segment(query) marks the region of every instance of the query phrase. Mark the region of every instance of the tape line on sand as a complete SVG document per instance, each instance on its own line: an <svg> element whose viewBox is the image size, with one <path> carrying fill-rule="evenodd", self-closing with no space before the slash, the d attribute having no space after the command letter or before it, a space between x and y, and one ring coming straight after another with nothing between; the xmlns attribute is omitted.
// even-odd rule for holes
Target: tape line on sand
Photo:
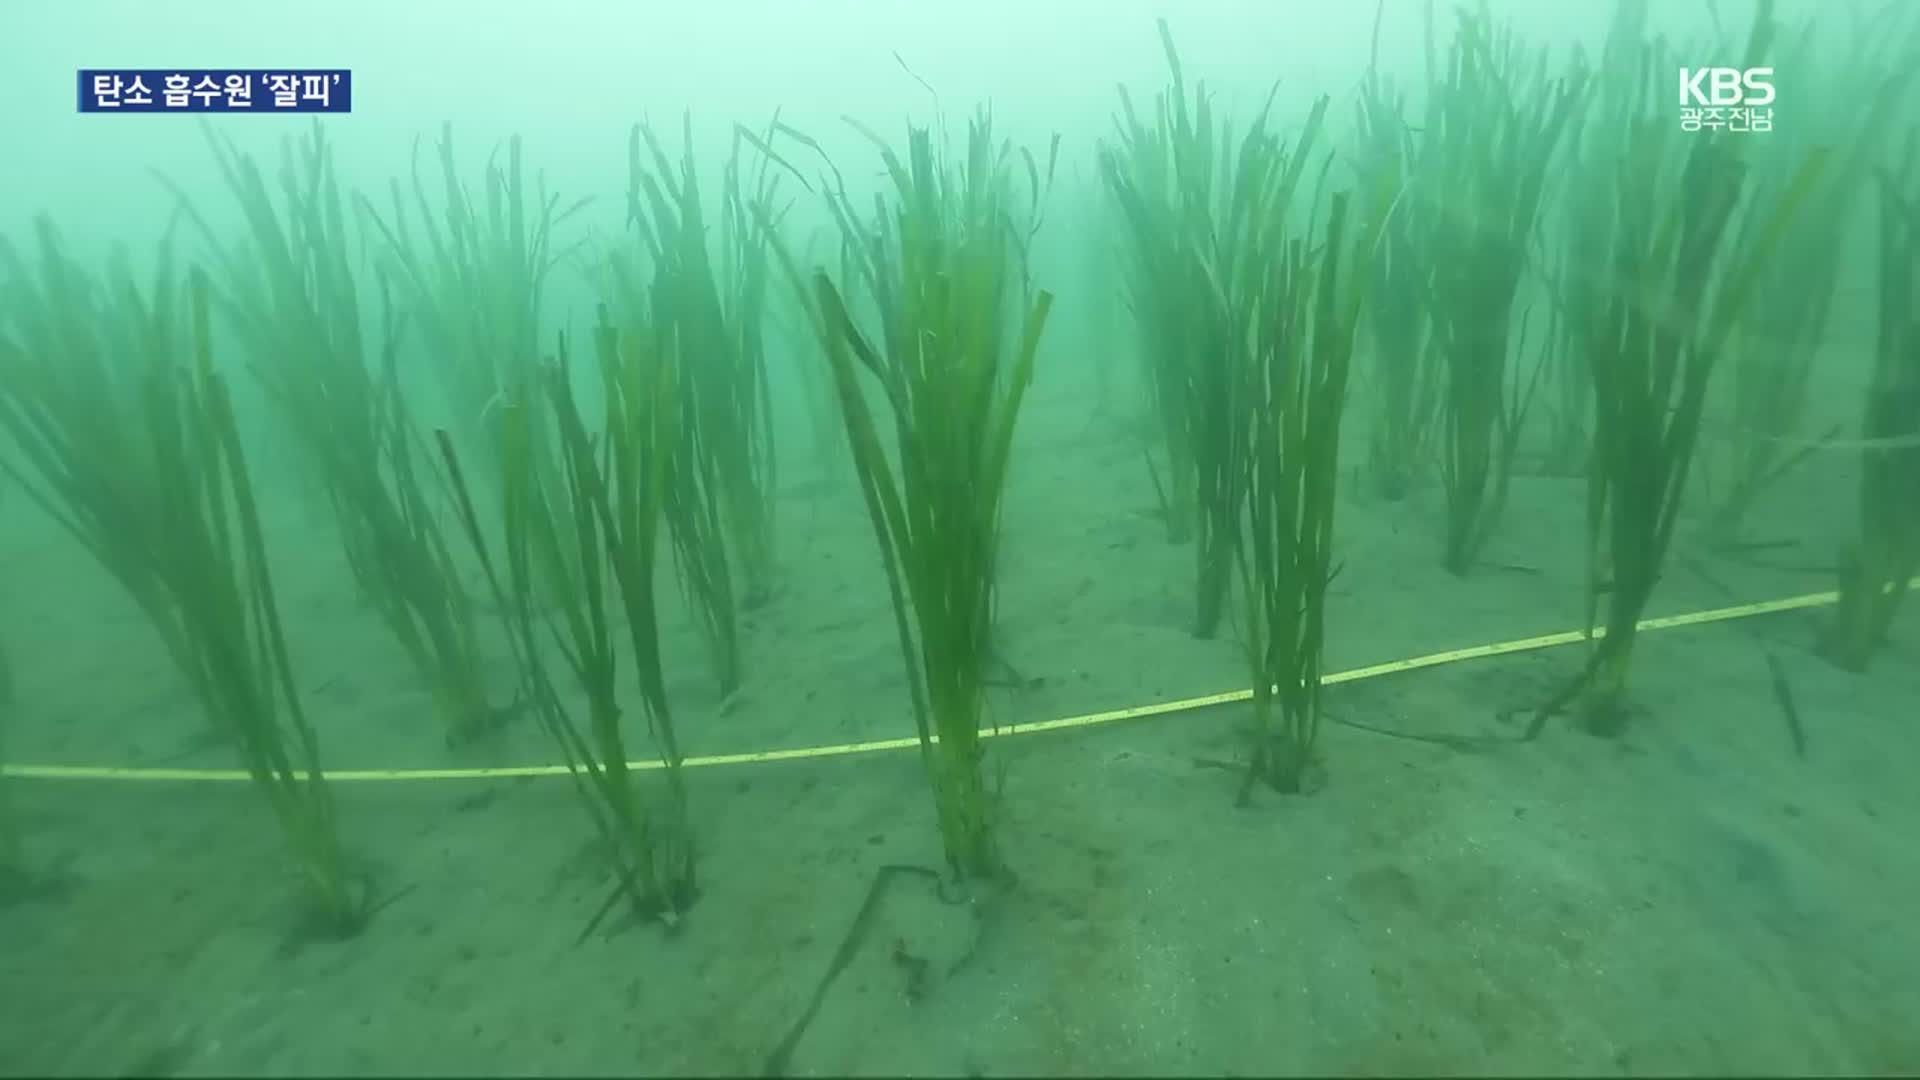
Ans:
<svg viewBox="0 0 1920 1080"><path fill-rule="evenodd" d="M1588 635L1576 630L1443 651L1323 675L1323 685L1352 682L1470 660L1534 651L1582 642ZM0 766L0 774L20 779L212 783L244 782L252 778L246 770L16 764ZM1094 726L1125 720L1173 714L1251 700L1252 690L1235 691L1035 722L1003 725L981 736L999 738ZM471 768L325 770L326 779L337 782L376 782L495 779L564 776L571 770L565 764ZM901 738L685 758L682 764L690 769L836 757L915 748L917 737ZM1827 591L1709 610L1645 619L1638 624L1641 631L1671 629L1836 604L1838 593ZM654 770L664 767L656 758L627 763L630 770ZM1593 636L1604 636L1604 628L1596 628ZM1920 578L1909 585L1920 589Z"/></svg>

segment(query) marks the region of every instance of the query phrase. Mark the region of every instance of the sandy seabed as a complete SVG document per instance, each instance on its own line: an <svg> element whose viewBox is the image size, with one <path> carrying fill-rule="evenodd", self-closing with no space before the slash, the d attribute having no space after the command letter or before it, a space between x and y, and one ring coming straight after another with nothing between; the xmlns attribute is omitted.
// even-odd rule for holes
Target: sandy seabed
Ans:
<svg viewBox="0 0 1920 1080"><path fill-rule="evenodd" d="M1017 881L978 903L949 903L920 875L893 876L862 941L787 1061L793 1074L1910 1073L1920 1069L1920 784L1920 634L1909 611L1870 676L1838 673L1807 649L1827 611L1818 609L1647 634L1635 662L1636 717L1623 737L1602 741L1557 723L1539 741L1460 748L1383 735L1346 721L1417 735L1517 736L1503 711L1543 700L1579 661L1579 646L1451 665L1330 688L1321 790L1235 807L1239 777L1212 765L1242 756L1243 705L996 740L990 758L1005 768L1003 846ZM702 897L675 931L626 923L577 941L608 890L582 812L564 779L339 783L343 832L393 900L355 940L295 944L292 869L263 801L244 784L14 781L31 855L59 888L0 911L0 1073L27 1074L757 1074L809 1004L882 866L939 863L931 800L912 751L692 770ZM1000 644L1026 686L994 692L992 720L1024 723L1214 693L1246 684L1230 628L1210 643L1190 636L1191 549L1166 543L1134 439L1061 392L1030 404L1006 520ZM871 533L852 484L796 477L781 501L783 589L745 624L746 690L722 703L680 606L664 615L679 727L691 755L910 735L905 685ZM1333 669L1573 628L1581 617L1583 481L1521 474L1485 566L1458 580L1438 568L1437 495L1381 504L1352 483L1343 502L1328 661ZM231 767L138 612L84 556L48 532L6 537L0 562L21 603L5 615L22 682L10 753L21 763ZM418 682L353 595L329 531L293 507L274 519L284 612L331 768L548 763L556 751L532 725L449 755ZM1740 561L1683 539L1655 598L1654 615L1829 589L1832 554L1854 524L1849 460L1818 457L1767 497L1748 531L1795 544ZM1779 657L1804 719L1805 753L1797 753L1768 678L1767 653Z"/></svg>

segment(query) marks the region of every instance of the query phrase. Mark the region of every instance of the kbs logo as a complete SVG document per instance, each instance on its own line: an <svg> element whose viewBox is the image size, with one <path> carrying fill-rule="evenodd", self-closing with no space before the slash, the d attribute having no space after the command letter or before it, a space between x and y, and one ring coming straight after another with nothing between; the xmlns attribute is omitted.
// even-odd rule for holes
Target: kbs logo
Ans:
<svg viewBox="0 0 1920 1080"><path fill-rule="evenodd" d="M1771 67L1741 69L1717 68L1680 69L1680 104L1684 107L1770 106L1774 102L1775 91L1771 81L1774 71Z"/></svg>

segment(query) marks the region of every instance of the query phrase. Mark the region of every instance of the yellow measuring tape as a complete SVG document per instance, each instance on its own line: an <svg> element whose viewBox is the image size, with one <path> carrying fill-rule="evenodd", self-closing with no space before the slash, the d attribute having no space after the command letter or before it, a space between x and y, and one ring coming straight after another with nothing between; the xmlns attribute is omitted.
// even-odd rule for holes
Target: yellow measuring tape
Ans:
<svg viewBox="0 0 1920 1080"><path fill-rule="evenodd" d="M1468 660L1532 651L1580 642L1588 636L1579 630L1438 652L1325 675L1322 684L1346 683ZM213 782L244 782L251 778L245 770L183 769L96 766L0 765L0 773L10 777L55 780ZM1004 737L1093 726L1129 719L1166 715L1250 700L1251 690L1237 691L1030 723L1004 725L982 737ZM566 764L485 768L327 770L327 780L346 782L499 779L566 775L570 770ZM883 740L686 758L682 765L697 768L834 757L914 748L919 742L914 736ZM1827 591L1756 603L1642 620L1639 630L1659 630L1824 606L1838 602L1838 593ZM627 763L630 770L662 769L662 762L652 759ZM1920 578L1910 585L1920 589Z"/></svg>

